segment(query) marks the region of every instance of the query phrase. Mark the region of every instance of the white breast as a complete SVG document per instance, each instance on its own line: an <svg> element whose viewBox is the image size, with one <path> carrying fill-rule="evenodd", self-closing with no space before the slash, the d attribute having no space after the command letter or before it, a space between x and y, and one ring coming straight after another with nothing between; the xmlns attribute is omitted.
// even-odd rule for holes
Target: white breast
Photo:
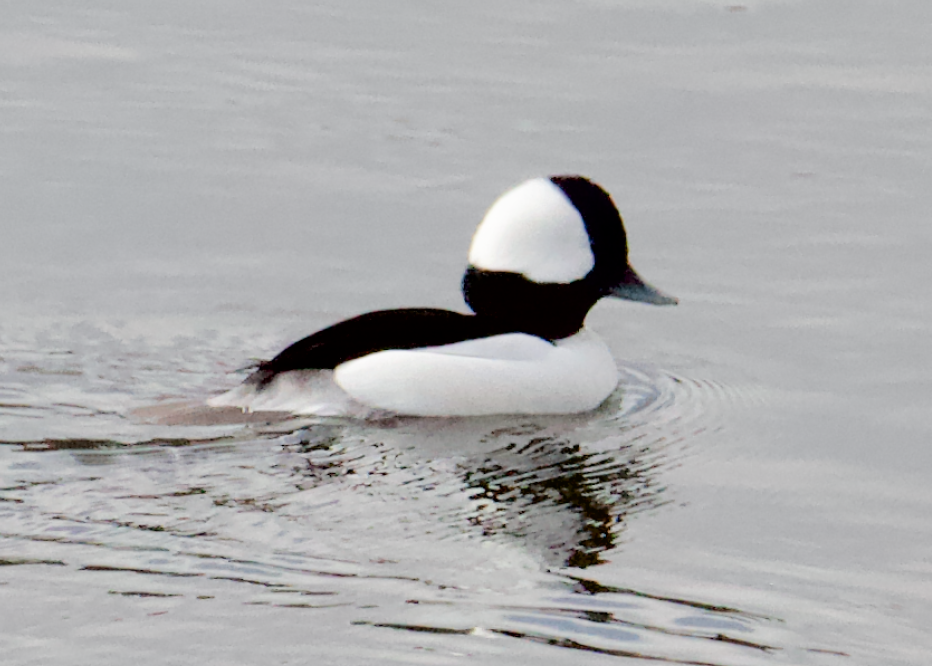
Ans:
<svg viewBox="0 0 932 666"><path fill-rule="evenodd" d="M585 330L554 344L533 336L517 333L417 350L386 350L341 364L334 372L334 381L354 400L374 408L415 416L471 416L508 413L543 414L577 413L592 410L600 404L617 385L617 370L609 350L597 335Z"/></svg>

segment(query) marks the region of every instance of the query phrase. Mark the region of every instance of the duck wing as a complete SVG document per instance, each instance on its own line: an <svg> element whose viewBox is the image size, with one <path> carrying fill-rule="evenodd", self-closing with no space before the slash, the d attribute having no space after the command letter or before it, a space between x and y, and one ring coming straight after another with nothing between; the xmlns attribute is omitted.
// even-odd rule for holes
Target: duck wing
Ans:
<svg viewBox="0 0 932 666"><path fill-rule="evenodd" d="M472 339L477 339L510 332L508 325L496 319L432 308L407 308L370 312L342 321L293 343L272 359L261 363L245 382L261 388L271 382L277 374L294 370L317 369L333 369L343 363L375 352L392 349L413 349L445 345Z"/></svg>

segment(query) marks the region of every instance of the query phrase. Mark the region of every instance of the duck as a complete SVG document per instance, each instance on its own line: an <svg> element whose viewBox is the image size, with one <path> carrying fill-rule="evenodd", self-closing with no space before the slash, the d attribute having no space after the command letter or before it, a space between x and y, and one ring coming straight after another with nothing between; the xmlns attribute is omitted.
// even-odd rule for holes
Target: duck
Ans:
<svg viewBox="0 0 932 666"><path fill-rule="evenodd" d="M501 195L490 207L473 235L461 288L469 313L433 308L405 308L368 312L332 325L291 344L272 359L259 363L241 385L207 400L210 407L235 407L247 412L287 412L303 416L340 416L368 418L390 415L422 417L462 417L507 414L576 414L591 411L603 403L619 384L617 365L607 345L584 324L588 312L601 298L616 298L656 305L675 305L677 300L643 280L629 263L626 233L620 213L610 195L597 183L576 174L529 179Z"/></svg>

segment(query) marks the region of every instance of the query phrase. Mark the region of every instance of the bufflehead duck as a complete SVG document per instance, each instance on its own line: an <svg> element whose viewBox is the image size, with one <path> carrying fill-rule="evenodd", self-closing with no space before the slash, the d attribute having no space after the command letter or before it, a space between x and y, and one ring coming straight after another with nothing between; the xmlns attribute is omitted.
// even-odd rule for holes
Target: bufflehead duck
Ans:
<svg viewBox="0 0 932 666"><path fill-rule="evenodd" d="M503 194L489 210L474 234L461 290L473 315L438 309L414 308L370 312L338 323L294 343L271 360L261 363L242 385L207 401L210 406L234 406L250 411L280 411L306 415L341 415L361 417L387 413L416 416L472 416L509 413L532 414L580 413L597 408L616 387L618 380L616 365L606 345L583 325L587 313L599 299L609 296L659 305L676 304L676 300L644 282L629 264L625 231L617 208L606 191L581 175L532 179Z"/></svg>

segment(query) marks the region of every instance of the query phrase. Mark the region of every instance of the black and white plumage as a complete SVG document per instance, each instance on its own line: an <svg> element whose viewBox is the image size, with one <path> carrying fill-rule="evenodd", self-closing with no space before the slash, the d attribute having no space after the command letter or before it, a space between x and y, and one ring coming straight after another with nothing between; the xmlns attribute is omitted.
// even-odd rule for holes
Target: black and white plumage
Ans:
<svg viewBox="0 0 932 666"><path fill-rule="evenodd" d="M579 175L532 179L505 193L492 205L474 235L462 286L464 297L473 314L418 308L371 312L338 323L292 344L271 360L260 364L241 386L208 401L211 406L234 406L253 411L280 411L304 414L363 416L386 412L422 416L461 416L503 413L578 413L596 408L617 386L617 370L606 345L583 325L587 312L602 297L616 297L656 304L673 304L677 301L645 283L629 265L625 229L614 202L602 188Z"/></svg>

